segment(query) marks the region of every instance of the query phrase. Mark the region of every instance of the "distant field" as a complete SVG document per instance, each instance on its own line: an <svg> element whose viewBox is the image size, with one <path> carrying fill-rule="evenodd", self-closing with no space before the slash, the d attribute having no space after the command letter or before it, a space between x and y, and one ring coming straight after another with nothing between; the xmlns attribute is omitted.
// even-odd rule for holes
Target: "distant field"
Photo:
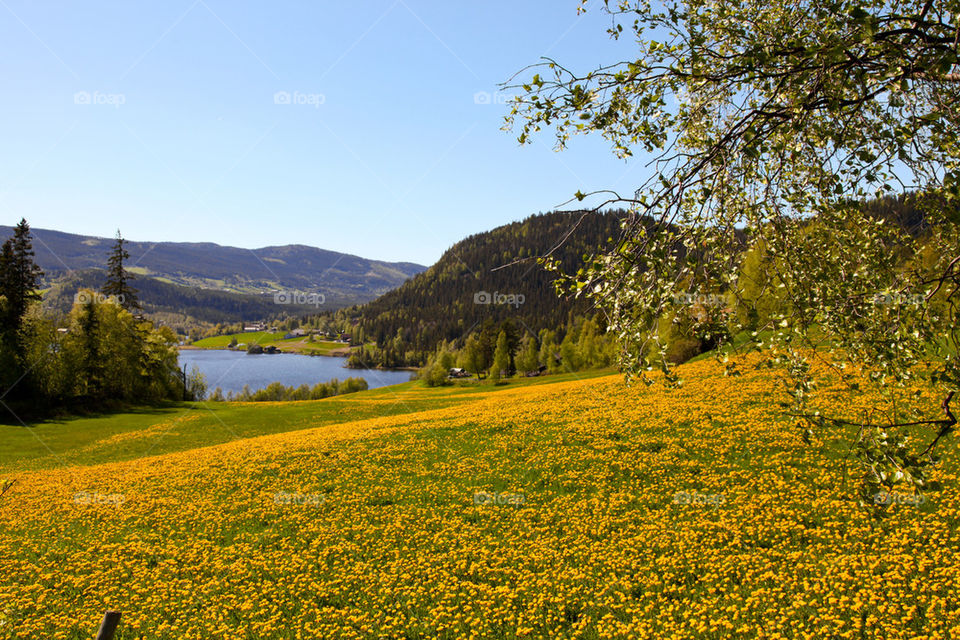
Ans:
<svg viewBox="0 0 960 640"><path fill-rule="evenodd" d="M260 331L255 332L232 334L205 338L190 345L197 348L220 349L226 348L235 337L239 344L258 344L263 347L274 346L284 351L318 355L327 355L334 351L350 349L347 345L337 342L317 340L309 343L307 337L284 339L285 332L269 332Z"/></svg>
<svg viewBox="0 0 960 640"><path fill-rule="evenodd" d="M774 373L744 361L740 377L725 377L718 363L709 360L682 366L683 388L625 386L620 375L570 376L434 389L410 383L312 403L175 406L163 410L0 430L0 442L19 443L0 452L1 476L18 480L0 502L0 637L89 639L107 607L124 612L118 640L228 638L503 638L583 638L946 639L960 637L960 494L956 440L949 439L936 475L944 486L919 507L901 504L880 524L852 501L839 468L803 442L770 393ZM870 406L871 397L842 395L827 385L815 404L854 417ZM31 445L33 454L17 460L17 451ZM37 437L60 456L44 455Z"/></svg>
<svg viewBox="0 0 960 640"><path fill-rule="evenodd" d="M240 343L245 343L248 345L256 343L262 345L280 340L282 340L286 332L278 332L274 333L262 331L255 332L230 334L201 339L190 345L199 348L226 348L234 338Z"/></svg>

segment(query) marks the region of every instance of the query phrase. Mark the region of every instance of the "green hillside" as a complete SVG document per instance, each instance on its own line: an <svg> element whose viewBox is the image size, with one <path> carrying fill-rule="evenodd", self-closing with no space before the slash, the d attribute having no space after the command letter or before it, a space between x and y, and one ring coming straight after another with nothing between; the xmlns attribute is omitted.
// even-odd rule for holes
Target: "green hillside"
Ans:
<svg viewBox="0 0 960 640"><path fill-rule="evenodd" d="M619 234L621 221L626 214L620 211L601 213L556 212L536 215L462 240L445 252L438 262L399 287L364 305L348 308L327 316L361 342L376 344L376 348L368 353L368 361L378 364L420 366L442 340L460 340L473 330L494 327L508 320L520 334L535 334L542 329L554 330L570 322L574 316L591 314L592 310L584 301L558 297L554 283L555 275L536 262L538 257L550 255L567 271L576 271L587 257L595 254Z"/></svg>

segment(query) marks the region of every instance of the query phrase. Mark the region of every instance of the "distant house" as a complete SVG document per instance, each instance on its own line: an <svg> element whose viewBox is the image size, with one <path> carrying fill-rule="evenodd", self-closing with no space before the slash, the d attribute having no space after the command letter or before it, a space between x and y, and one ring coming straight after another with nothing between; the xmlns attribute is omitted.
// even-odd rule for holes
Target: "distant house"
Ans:
<svg viewBox="0 0 960 640"><path fill-rule="evenodd" d="M257 323L252 323L244 326L244 332L253 332L264 331L266 327L265 323L259 322L255 322Z"/></svg>
<svg viewBox="0 0 960 640"><path fill-rule="evenodd" d="M455 368L457 367L449 369L448 377L455 378L465 378L470 377L470 374L462 368Z"/></svg>
<svg viewBox="0 0 960 640"><path fill-rule="evenodd" d="M307 335L306 331L302 329L295 329L285 334L284 339L289 339L303 337Z"/></svg>

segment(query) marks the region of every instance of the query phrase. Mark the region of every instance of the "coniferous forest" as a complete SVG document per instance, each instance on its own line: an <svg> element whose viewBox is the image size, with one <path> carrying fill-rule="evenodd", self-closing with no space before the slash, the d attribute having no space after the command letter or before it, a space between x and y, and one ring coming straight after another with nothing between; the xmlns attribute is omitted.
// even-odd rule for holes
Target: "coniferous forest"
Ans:
<svg viewBox="0 0 960 640"><path fill-rule="evenodd" d="M491 364L499 331L505 330L514 349L526 335L537 339L543 330L555 332L559 343L569 329L596 315L588 302L569 296L559 296L554 284L557 274L544 268L537 258L547 256L556 260L561 270L574 273L588 256L594 255L619 235L624 211L599 213L555 212L541 214L466 238L446 251L436 264L373 302L317 316L313 321L330 322L339 329L351 333L354 342L366 345L354 358L355 366L421 366L445 341L463 347L468 336L475 333L481 342L487 367Z"/></svg>

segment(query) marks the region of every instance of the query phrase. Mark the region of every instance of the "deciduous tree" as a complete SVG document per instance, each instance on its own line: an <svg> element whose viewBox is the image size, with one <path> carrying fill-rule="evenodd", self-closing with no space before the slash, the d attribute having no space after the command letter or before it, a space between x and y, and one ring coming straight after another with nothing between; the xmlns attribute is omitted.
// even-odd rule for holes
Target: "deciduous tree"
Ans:
<svg viewBox="0 0 960 640"><path fill-rule="evenodd" d="M939 443L956 425L951 402L960 384L960 318L957 309L960 287L960 109L960 0L803 0L796 2L689 0L606 0L612 38L630 38L637 43L636 57L580 71L550 59L525 72L506 125L519 127L520 142L529 142L542 128L552 128L559 149L576 133L599 133L621 158L639 151L654 155L652 178L633 193L602 192L600 206L626 202L634 212L616 245L568 282L572 290L591 298L607 312L609 326L622 343L621 367L632 377L644 378L649 367L662 367L668 381L678 381L664 353L659 322L678 315L678 293L720 290L738 299L758 286L739 280L745 247L763 252L770 277L760 286L777 285L777 301L730 329L733 335L746 330L752 346L767 348L771 363L783 365L800 434L809 441L838 439L853 431L849 453L860 462L862 498L902 483L921 491L926 487ZM842 376L855 367L887 394L917 380L936 389L942 400L922 414L906 416L894 409L882 417L822 416L810 406L816 360ZM876 213L865 201L914 192L923 227L918 231ZM906 444L906 435L919 429L923 438Z"/></svg>
<svg viewBox="0 0 960 640"><path fill-rule="evenodd" d="M511 356L509 345L509 340L505 330L501 330L498 335L496 346L490 371L490 376L493 380L498 381L505 375L509 375L510 358Z"/></svg>

